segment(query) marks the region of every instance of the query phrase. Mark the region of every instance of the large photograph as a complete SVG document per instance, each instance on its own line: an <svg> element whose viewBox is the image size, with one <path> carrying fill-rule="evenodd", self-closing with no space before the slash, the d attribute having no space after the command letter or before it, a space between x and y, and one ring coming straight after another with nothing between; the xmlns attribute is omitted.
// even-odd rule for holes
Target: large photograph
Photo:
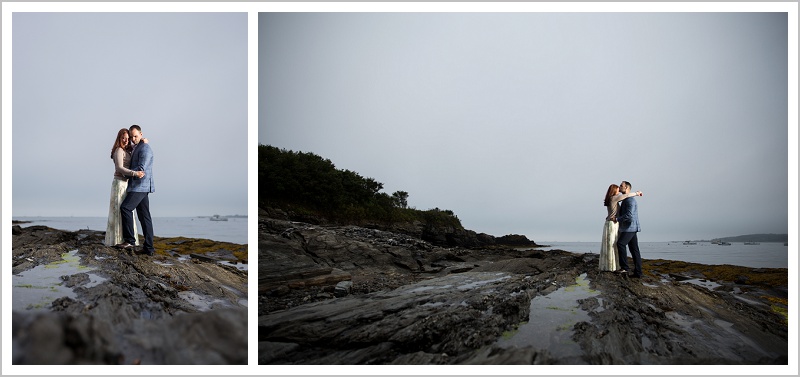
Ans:
<svg viewBox="0 0 800 377"><path fill-rule="evenodd" d="M4 308L12 314L13 364L181 364L247 364L248 251L247 238L247 13L191 13L15 12L13 16L13 124L13 144L12 175L13 199L12 222L12 250L4 250L4 273L11 272L12 308Z"/></svg>
<svg viewBox="0 0 800 377"><path fill-rule="evenodd" d="M565 369L536 369L543 365L788 365L790 356L791 255L798 249L789 242L789 80L788 13L445 12L383 13L261 13L259 17L259 176L258 363L264 365L423 365L476 365L536 365L521 370L531 374Z"/></svg>

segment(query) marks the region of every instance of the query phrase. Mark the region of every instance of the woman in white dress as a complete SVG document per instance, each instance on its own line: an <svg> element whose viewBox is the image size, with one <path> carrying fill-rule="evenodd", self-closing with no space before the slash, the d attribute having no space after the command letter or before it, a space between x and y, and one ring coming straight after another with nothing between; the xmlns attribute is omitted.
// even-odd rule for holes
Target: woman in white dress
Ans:
<svg viewBox="0 0 800 377"><path fill-rule="evenodd" d="M140 172L136 172L130 169L130 159L132 147L129 142L130 138L129 130L125 128L119 130L111 152L111 157L114 163L114 178L112 182L110 199L108 220L104 243L107 246L113 246L122 243L122 227L120 213L120 205L126 195L126 191L129 177L138 176ZM137 225L134 220L134 230L135 244L139 245ZM141 141L147 142L145 138Z"/></svg>
<svg viewBox="0 0 800 377"><path fill-rule="evenodd" d="M641 196L643 192L639 191L633 193L623 194L619 193L619 186L615 184L611 184L608 189L604 199L604 205L607 209L607 216L604 224L600 252L599 271L626 272L624 271L619 271L619 266L618 253L616 245L619 225L616 219L618 208L618 203L626 198L636 196Z"/></svg>

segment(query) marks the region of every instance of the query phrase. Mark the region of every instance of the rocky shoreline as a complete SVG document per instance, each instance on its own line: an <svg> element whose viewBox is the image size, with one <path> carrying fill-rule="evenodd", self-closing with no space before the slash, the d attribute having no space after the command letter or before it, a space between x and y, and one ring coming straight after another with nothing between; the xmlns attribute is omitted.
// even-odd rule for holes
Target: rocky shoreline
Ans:
<svg viewBox="0 0 800 377"><path fill-rule="evenodd" d="M741 364L784 365L788 363L788 269L760 269L732 266L708 266L675 261L644 260L645 278L636 279L597 270L598 255L508 247L472 248L439 246L405 233L351 226L322 226L276 218L263 211L259 217L258 335L260 364L273 365L369 364L394 365L433 364L617 364Z"/></svg>
<svg viewBox="0 0 800 377"><path fill-rule="evenodd" d="M71 232L40 226L21 227L13 224L12 239L13 299L15 303L12 316L13 364L247 364L247 245L186 238L155 238L156 255L152 257L122 251L103 245L104 232L85 230ZM39 302L17 303L41 294ZM66 271L53 282L48 273ZM19 283L26 277L37 283Z"/></svg>

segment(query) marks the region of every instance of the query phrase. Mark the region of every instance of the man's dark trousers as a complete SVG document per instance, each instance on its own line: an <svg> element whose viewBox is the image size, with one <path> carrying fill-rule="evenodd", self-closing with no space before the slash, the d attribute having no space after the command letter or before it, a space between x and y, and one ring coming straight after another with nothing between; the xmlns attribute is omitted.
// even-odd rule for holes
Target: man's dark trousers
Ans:
<svg viewBox="0 0 800 377"><path fill-rule="evenodd" d="M150 213L148 192L128 192L120 207L123 232L123 241L133 245L135 244L135 237L133 230L133 216L132 212L135 208L145 238L143 246L143 251L149 253L155 253L153 242L153 226Z"/></svg>
<svg viewBox="0 0 800 377"><path fill-rule="evenodd" d="M617 245L620 267L624 270L629 271L629 267L627 261L627 253L626 248L629 247L634 261L634 267L633 276L642 276L642 268L640 250L639 251L637 232L620 232L618 238Z"/></svg>

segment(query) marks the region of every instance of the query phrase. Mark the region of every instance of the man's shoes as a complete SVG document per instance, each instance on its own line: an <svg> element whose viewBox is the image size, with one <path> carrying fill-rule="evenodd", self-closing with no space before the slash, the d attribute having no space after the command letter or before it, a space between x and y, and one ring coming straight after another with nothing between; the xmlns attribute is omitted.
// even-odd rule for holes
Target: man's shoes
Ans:
<svg viewBox="0 0 800 377"><path fill-rule="evenodd" d="M643 278L641 274L632 274L631 273L630 278L639 279Z"/></svg>
<svg viewBox="0 0 800 377"><path fill-rule="evenodd" d="M145 255L152 256L154 255L154 251L148 251L143 248L142 249L136 250L135 253L141 255Z"/></svg>
<svg viewBox="0 0 800 377"><path fill-rule="evenodd" d="M115 248L123 250L129 250L134 248L134 245L131 244L127 242L123 242L125 243L121 243L114 246Z"/></svg>

